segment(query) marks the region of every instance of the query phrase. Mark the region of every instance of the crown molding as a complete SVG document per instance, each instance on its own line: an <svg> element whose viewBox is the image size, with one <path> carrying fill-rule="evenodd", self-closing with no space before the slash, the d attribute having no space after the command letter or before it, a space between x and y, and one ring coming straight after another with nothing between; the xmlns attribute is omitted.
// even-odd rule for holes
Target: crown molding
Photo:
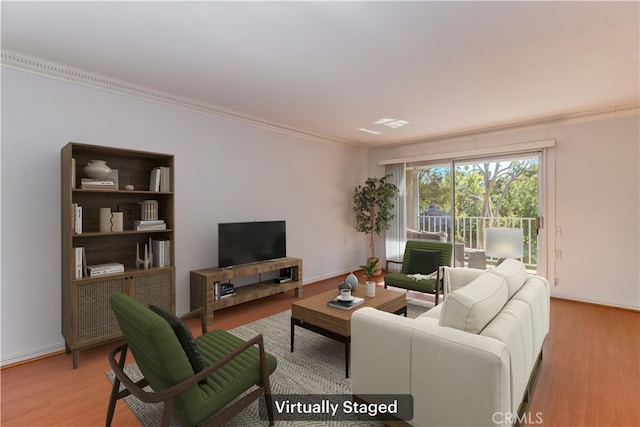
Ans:
<svg viewBox="0 0 640 427"><path fill-rule="evenodd" d="M0 50L0 58L3 66L44 76L58 79L110 92L129 96L186 110L223 118L260 128L327 143L346 145L359 148L363 147L348 141L334 139L263 120L233 111L223 109L217 106L203 103L127 82L81 69L8 50Z"/></svg>
<svg viewBox="0 0 640 427"><path fill-rule="evenodd" d="M124 95L204 114L239 122L251 126L326 143L338 144L366 150L371 150L411 145L510 130L514 129L577 121L584 121L615 116L640 113L640 104L613 106L590 111L576 112L503 123L486 126L441 133L394 143L368 146L352 141L339 140L274 123L209 104L199 102L103 75L9 50L0 50L0 59L3 66L70 82L110 92Z"/></svg>
<svg viewBox="0 0 640 427"><path fill-rule="evenodd" d="M640 114L640 104L632 104L628 105L623 105L604 107L599 109L540 117L527 120L522 120L503 123L482 127L478 127L432 135L427 137L402 141L392 144L386 144L378 145L374 148L379 149L393 147L407 146L466 137L508 131L519 128L524 128L542 126L547 126L553 124L590 121L607 118L626 115Z"/></svg>

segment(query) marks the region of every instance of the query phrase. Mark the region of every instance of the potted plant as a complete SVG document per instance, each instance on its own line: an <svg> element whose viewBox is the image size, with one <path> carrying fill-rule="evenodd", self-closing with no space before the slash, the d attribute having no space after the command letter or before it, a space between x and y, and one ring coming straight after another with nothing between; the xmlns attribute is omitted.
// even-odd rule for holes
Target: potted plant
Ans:
<svg viewBox="0 0 640 427"><path fill-rule="evenodd" d="M381 266L375 254L375 238L381 233L388 230L390 226L390 222L395 216L393 210L395 206L394 202L398 194L398 190L397 186L387 180L392 176L388 174L381 178L375 177L367 179L364 185L360 185L356 187L353 195L353 210L355 214L356 223L355 227L357 231L362 232L369 235L370 241L371 257L366 261L369 265L373 260L377 261L377 272L373 275L378 276L381 271Z"/></svg>
<svg viewBox="0 0 640 427"><path fill-rule="evenodd" d="M365 273L366 280L365 284L365 288L366 296L371 297L375 296L375 290L376 282L370 279L374 276L379 274L381 269L379 263L379 259L373 259L367 264L360 266Z"/></svg>

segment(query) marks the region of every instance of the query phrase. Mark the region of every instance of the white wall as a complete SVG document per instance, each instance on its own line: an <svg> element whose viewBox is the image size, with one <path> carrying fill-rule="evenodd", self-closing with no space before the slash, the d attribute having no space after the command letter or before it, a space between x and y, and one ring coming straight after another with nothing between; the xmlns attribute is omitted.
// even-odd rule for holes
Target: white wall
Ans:
<svg viewBox="0 0 640 427"><path fill-rule="evenodd" d="M365 237L354 231L350 205L352 190L368 176L385 174L378 161L554 138L558 144L551 154L557 172L551 185L556 197L549 201L548 229L550 241L563 252L560 259L549 258L550 275L558 279L553 291L556 296L640 309L640 260L639 115L546 126L375 150L368 156L360 149L302 138L16 70L2 66L1 192L1 335L0 364L6 364L62 349L60 305L60 147L71 141L172 153L176 155L176 220L177 312L189 310L189 271L217 264L217 223L228 221L287 219L289 255L303 257L305 283L348 271L361 264L368 251ZM558 225L561 234L552 233Z"/></svg>
<svg viewBox="0 0 640 427"><path fill-rule="evenodd" d="M546 234L550 245L547 260L547 273L553 286L551 295L590 302L640 309L640 171L640 116L636 113L616 117L612 115L559 124L530 127L515 130L473 135L453 139L378 149L370 153L370 173L383 172L380 161L416 157L440 153L463 152L526 142L555 139L557 147L550 149L546 172L549 178L547 191ZM560 257L555 257L556 250L560 251Z"/></svg>
<svg viewBox="0 0 640 427"><path fill-rule="evenodd" d="M189 310L189 270L217 265L217 222L286 219L288 254L304 259L304 283L346 272L359 265L367 255L366 238L354 231L350 205L353 188L367 177L366 151L349 146L321 142L130 97L9 68L2 67L2 133L1 182L2 188L1 363L6 364L62 349L60 275L60 149L69 141L170 153L175 154L176 212L176 311L181 314Z"/></svg>

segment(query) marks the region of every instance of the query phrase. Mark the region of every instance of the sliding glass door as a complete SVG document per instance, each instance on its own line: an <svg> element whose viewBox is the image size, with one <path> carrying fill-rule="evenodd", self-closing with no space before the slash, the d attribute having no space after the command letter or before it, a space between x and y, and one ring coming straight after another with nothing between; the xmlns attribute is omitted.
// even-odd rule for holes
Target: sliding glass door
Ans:
<svg viewBox="0 0 640 427"><path fill-rule="evenodd" d="M490 228L513 228L522 230L523 237L521 258L531 272L538 272L539 248L538 229L540 222L541 195L540 154L536 152L515 156L466 159L456 159L448 162L412 164L406 166L406 200L407 212L406 219L407 239L418 238L433 238L435 234L454 244L455 265L482 268L490 267L500 261L495 257L487 256L484 244L485 229Z"/></svg>

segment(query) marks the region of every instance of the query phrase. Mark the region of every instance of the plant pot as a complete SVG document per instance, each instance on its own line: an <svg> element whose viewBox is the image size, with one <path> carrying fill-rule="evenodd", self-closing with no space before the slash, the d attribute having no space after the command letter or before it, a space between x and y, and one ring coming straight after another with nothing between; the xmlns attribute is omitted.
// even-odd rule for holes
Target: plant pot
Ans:
<svg viewBox="0 0 640 427"><path fill-rule="evenodd" d="M372 275L372 276L376 277L382 275L381 262L379 258L375 258L369 257L367 260L367 264L369 264L372 262L377 260L377 262L375 268L378 271Z"/></svg>
<svg viewBox="0 0 640 427"><path fill-rule="evenodd" d="M376 282L374 281L367 281L365 284L365 288L366 296L369 297L373 297L375 296L376 286Z"/></svg>

